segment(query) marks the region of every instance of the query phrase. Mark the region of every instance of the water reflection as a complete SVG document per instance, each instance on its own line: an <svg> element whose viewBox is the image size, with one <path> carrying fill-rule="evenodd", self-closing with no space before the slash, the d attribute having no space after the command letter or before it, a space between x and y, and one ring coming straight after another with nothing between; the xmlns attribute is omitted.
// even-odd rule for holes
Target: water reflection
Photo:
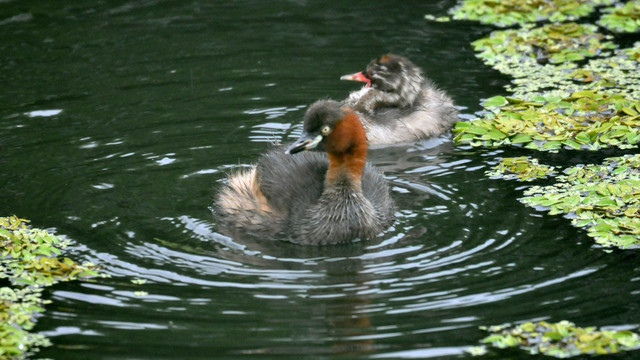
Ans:
<svg viewBox="0 0 640 360"><path fill-rule="evenodd" d="M122 216L99 216L91 225L95 236L110 234L112 246L84 250L94 261L108 265L105 270L116 277L96 286L82 284L79 289L53 291L57 303L80 308L96 306L128 309L120 316L99 316L84 327L71 326L78 318L62 308L51 312L55 323L70 324L46 331L51 336L60 338L145 330L150 343L161 343L162 331L193 331L190 313L215 327L200 327L199 335L218 349L229 336L215 340L220 331L259 333L261 339L226 348L229 355L324 354L367 354L376 357L443 357L462 354L466 341L450 347L451 332L473 332L480 323L538 318L540 313L568 305L568 313L586 303L573 295L575 287L608 267L570 254L585 251L565 239L576 237L576 230L559 220L550 223L541 215L517 203L519 184L490 180L482 174L500 150L469 157L467 149L456 149L446 137L429 144L418 143L371 151L372 161L386 172L399 208L396 223L376 240L343 246L307 247L266 240L244 232L224 235L205 211L198 216L186 213L170 216L170 207L161 208L157 218L143 220L137 208L138 224ZM99 164L128 161L127 172L137 173L151 167L185 181L204 183L220 177L234 165L224 164L215 169L178 168L176 173L149 156L104 156ZM92 196L118 189L122 182L117 180L89 181ZM133 308L169 315L173 324L133 315ZM428 347L398 351L397 342L419 344L430 338ZM574 259L572 263L546 263L541 260L560 256ZM148 281L144 286L121 283L123 278L139 278ZM539 241L542 237L557 242L552 248ZM82 228L83 218L68 219ZM498 317L492 312L501 307L505 310ZM496 202L495 194L503 194L503 201ZM115 195L119 203L125 195Z"/></svg>

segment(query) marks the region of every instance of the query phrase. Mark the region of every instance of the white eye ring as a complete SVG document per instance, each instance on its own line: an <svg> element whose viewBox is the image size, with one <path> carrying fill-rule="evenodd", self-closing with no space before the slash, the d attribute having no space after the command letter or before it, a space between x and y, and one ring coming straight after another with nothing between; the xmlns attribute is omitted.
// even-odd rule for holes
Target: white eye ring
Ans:
<svg viewBox="0 0 640 360"><path fill-rule="evenodd" d="M324 126L321 131L322 134L326 136L327 135L331 132L331 128L328 126Z"/></svg>

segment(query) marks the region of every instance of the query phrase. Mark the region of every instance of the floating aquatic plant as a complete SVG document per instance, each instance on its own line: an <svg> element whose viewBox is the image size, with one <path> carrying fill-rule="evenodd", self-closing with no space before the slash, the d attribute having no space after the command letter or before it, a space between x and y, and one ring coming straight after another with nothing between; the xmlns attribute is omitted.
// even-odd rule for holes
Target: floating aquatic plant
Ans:
<svg viewBox="0 0 640 360"><path fill-rule="evenodd" d="M34 318L35 314L45 311L43 307L46 302L42 300L40 294L41 290L29 288L21 289L13 289L9 287L2 287L0 290L0 359L11 359L18 358L40 347L49 346L50 344L49 340L42 335L29 332L34 327Z"/></svg>
<svg viewBox="0 0 640 360"><path fill-rule="evenodd" d="M547 19L553 22L562 22L570 20L574 20L589 14L594 10L595 6L606 4L612 4L614 0L556 0L552 1L538 0L464 0L461 4L451 9L450 14L457 20L472 20L479 21L486 24L492 24L496 26L503 27L519 24L533 23L539 21Z"/></svg>
<svg viewBox="0 0 640 360"><path fill-rule="evenodd" d="M14 283L25 285L36 285L47 286L60 281L66 281L76 279L83 276L96 276L97 274L93 264L87 263L83 265L78 264L68 258L59 257L61 250L68 245L68 241L60 239L44 230L26 227L27 220L14 217L0 219L0 250L2 254L2 262L5 272Z"/></svg>
<svg viewBox="0 0 640 360"><path fill-rule="evenodd" d="M548 63L555 64L578 61L601 54L607 50L617 48L613 42L608 41L611 37L598 33L596 25L586 24L570 23L548 24L538 28L494 31L487 37L472 42L474 50L478 52L477 56L487 64L506 74L518 73L524 67L536 67L540 64Z"/></svg>
<svg viewBox="0 0 640 360"><path fill-rule="evenodd" d="M594 327L580 328L573 323L565 320L555 323L540 321L535 323L529 322L513 326L506 325L500 326L482 327L481 329L491 332L489 336L483 339L482 342L498 348L509 348L516 347L524 350L533 355L541 354L558 358L566 358L586 354L611 354L640 348L640 339L637 334L626 330L617 331L613 330L598 330Z"/></svg>
<svg viewBox="0 0 640 360"><path fill-rule="evenodd" d="M495 166L492 170L486 172L487 176L508 179L516 179L520 181L532 181L538 179L544 178L554 173L554 168L546 165L540 165L537 159L526 156L520 156L522 157L504 158L500 159L499 164Z"/></svg>
<svg viewBox="0 0 640 360"><path fill-rule="evenodd" d="M632 0L623 5L619 4L618 6L603 9L604 14L598 22L598 24L612 31L621 33L622 32L636 32L640 30L640 0Z"/></svg>
<svg viewBox="0 0 640 360"><path fill-rule="evenodd" d="M640 74L638 70L640 55L640 43L636 43L633 48L616 50L616 45L609 41L610 37L597 33L594 25L570 23L564 24L551 24L529 30L506 30L493 32L490 36L476 41L472 43L479 57L487 64L501 72L514 77L513 84L506 87L515 97L528 97L553 89L568 93L583 90L606 90L612 93L619 93L634 99L640 99ZM588 64L579 66L575 62L589 58ZM608 55L600 58L599 55Z"/></svg>
<svg viewBox="0 0 640 360"><path fill-rule="evenodd" d="M578 67L573 63L565 63L557 66L548 64L531 67L522 67L517 70L512 69L510 74L514 77L513 84L506 87L516 97L535 95L549 88L561 90L568 93L583 90L605 90L612 93L618 93L634 99L640 99L640 56L640 41L630 48L615 50L615 55L610 57L590 59L587 64Z"/></svg>
<svg viewBox="0 0 640 360"><path fill-rule="evenodd" d="M7 279L10 286L0 287L0 359L10 359L22 357L42 346L46 346L50 344L46 337L28 332L34 327L34 317L44 310L43 305L48 303L41 298L42 287L51 285L60 281L66 281L88 276L98 276L96 268L91 262L80 265L67 258L60 257L62 250L68 245L68 241L59 238L41 229L27 227L28 221L12 215L12 217L0 217L0 278Z"/></svg>
<svg viewBox="0 0 640 360"><path fill-rule="evenodd" d="M619 94L584 90L575 92L565 97L552 92L526 99L498 96L487 99L483 105L488 111L479 119L475 119L469 122L457 122L453 130L456 143L476 146L495 147L507 145L519 146L537 150L557 150L562 148L595 150L612 146L623 148L634 147L640 140L640 101L631 100Z"/></svg>
<svg viewBox="0 0 640 360"><path fill-rule="evenodd" d="M624 49L622 51L627 58L631 60L633 60L637 63L640 62L640 42L636 42L632 48Z"/></svg>
<svg viewBox="0 0 640 360"><path fill-rule="evenodd" d="M605 247L615 247L624 248L640 245L640 154L605 159L604 165L591 165L571 167L565 170L565 175L558 177L559 182L553 185L543 187L535 186L525 191L526 197L522 198L522 202L534 207L542 207L552 214L565 214L572 219L572 226L588 228L588 236L594 237L596 242Z"/></svg>

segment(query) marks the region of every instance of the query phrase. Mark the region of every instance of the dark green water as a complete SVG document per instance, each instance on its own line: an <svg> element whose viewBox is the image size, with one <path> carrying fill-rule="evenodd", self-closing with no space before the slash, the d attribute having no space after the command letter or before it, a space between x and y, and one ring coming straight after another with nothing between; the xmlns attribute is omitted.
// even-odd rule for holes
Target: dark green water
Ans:
<svg viewBox="0 0 640 360"><path fill-rule="evenodd" d="M112 278L56 285L44 294L52 301L34 329L50 337L54 344L38 355L55 359L366 358L466 358L463 350L486 335L477 326L534 320L570 320L579 325L639 330L640 269L637 250L605 252L566 219L530 209L517 202L525 186L516 182L490 179L484 175L498 156L525 155L525 150L481 150L455 147L448 138L372 151L369 156L388 176L399 208L394 226L378 240L344 246L310 248L243 235L231 237L221 234L208 209L215 189L228 171L255 161L271 141L293 139L307 105L320 98L343 98L358 85L337 80L340 75L360 70L373 58L390 51L410 57L463 108L463 115L478 111L480 100L501 93L508 80L475 59L469 44L492 29L469 22L434 23L423 20L424 13L443 14L455 1L313 2L309 1L155 1L67 2L0 1L0 157L2 196L0 215L16 214L73 241L68 256L101 264ZM571 152L536 154L542 162L562 166L597 162L616 153ZM486 358L528 358L518 351L490 353ZM131 279L145 279L145 285L131 284Z"/></svg>

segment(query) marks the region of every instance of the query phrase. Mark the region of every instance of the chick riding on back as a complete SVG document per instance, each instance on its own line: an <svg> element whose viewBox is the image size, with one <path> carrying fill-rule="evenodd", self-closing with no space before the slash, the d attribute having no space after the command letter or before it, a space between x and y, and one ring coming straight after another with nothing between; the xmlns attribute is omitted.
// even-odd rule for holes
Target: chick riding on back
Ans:
<svg viewBox="0 0 640 360"><path fill-rule="evenodd" d="M370 62L365 71L342 76L340 80L349 80L365 82L365 87L351 93L342 103L352 108L357 112L365 128L369 144L389 144L413 141L437 136L448 130L457 119L458 112L451 99L444 91L440 90L428 79L423 74L422 70L405 57L392 54L386 54Z"/></svg>

